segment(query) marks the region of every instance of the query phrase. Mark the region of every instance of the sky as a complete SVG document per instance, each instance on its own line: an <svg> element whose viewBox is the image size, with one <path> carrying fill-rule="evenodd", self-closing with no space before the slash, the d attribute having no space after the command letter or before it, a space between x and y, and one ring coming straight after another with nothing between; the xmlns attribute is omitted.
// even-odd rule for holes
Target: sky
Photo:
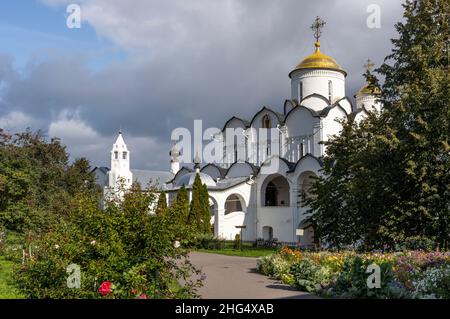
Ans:
<svg viewBox="0 0 450 319"><path fill-rule="evenodd" d="M331 56L347 71L346 94L351 98L363 84L364 63L369 57L378 67L393 48L389 39L397 37L394 24L402 19L402 0L97 0L6 0L0 2L0 127L14 133L29 128L43 131L49 137L60 137L72 158L87 157L94 166L109 166L109 153L118 131L122 129L130 154L132 168L168 170L171 131L178 127L192 128L195 119L203 119L203 127L220 127L233 116L249 119L265 105L281 113L284 101L290 97L289 72L306 56L314 51L313 33L309 28L317 15L326 21L321 40L321 51ZM81 7L81 28L68 28L66 22L70 14L66 9L72 3ZM366 12L371 4L380 7L380 28L368 28L367 19L372 12Z"/></svg>

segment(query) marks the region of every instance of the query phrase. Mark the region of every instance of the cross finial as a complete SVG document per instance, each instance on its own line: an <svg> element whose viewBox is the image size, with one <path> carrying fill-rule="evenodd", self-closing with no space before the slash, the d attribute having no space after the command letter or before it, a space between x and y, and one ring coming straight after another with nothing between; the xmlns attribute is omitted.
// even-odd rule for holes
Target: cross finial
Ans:
<svg viewBox="0 0 450 319"><path fill-rule="evenodd" d="M319 16L317 16L314 22L311 26L311 28L314 32L314 36L316 40L316 42L319 42L320 36L321 38L322 30L323 28L326 23L326 22L322 20Z"/></svg>
<svg viewBox="0 0 450 319"><path fill-rule="evenodd" d="M368 72L371 72L373 68L375 65L370 59L370 57L364 65L364 66Z"/></svg>

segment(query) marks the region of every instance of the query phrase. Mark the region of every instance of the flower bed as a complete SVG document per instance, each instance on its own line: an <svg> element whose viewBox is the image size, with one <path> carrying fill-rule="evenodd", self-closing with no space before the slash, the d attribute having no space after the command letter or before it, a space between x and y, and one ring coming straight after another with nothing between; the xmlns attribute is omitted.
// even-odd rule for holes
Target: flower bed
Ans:
<svg viewBox="0 0 450 319"><path fill-rule="evenodd" d="M337 298L450 298L450 252L435 252L409 251L394 253L357 253L353 251L335 252L324 251L320 252L303 252L285 247L277 253L258 259L257 268L259 272L290 285L300 290L318 294L324 297ZM369 266L375 264L380 268L380 287L369 287L368 278L373 272Z"/></svg>

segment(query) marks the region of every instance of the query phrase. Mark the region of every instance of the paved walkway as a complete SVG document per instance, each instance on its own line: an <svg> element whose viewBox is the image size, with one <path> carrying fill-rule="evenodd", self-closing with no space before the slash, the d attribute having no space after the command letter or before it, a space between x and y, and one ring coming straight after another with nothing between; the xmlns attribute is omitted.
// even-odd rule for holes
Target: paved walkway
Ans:
<svg viewBox="0 0 450 319"><path fill-rule="evenodd" d="M267 277L256 272L256 258L229 256L215 254L194 252L190 254L190 260L206 277L203 287L199 289L198 293L205 299L253 299L251 298L259 299L309 299L317 297L308 293L300 292L278 281L272 280Z"/></svg>

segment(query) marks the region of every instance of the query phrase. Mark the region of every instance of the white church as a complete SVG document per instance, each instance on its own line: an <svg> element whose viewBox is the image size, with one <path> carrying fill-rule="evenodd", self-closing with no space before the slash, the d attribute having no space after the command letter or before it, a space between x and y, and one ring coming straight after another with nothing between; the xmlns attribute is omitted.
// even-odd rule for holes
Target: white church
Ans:
<svg viewBox="0 0 450 319"><path fill-rule="evenodd" d="M379 92L367 83L355 95L355 107L345 93L346 71L331 57L321 52L320 35L324 22L317 18L312 27L316 39L314 52L303 59L290 72L291 97L284 102L283 108L279 111L264 106L249 120L233 116L224 125L222 133L225 137L228 128L241 129L246 138L235 146L236 151L225 155L223 163L206 163L202 165L199 160L194 160L195 164L194 168L180 166L179 160L180 152L174 148L170 151L171 161L171 170L166 172L137 170L130 169L130 153L120 131L111 151L111 168L99 167L94 170L99 184L107 189L115 188L118 179L123 179L129 188L133 182L140 182L144 187L151 180L167 193L167 199L169 203L174 200L180 187L185 186L190 194L196 174L200 174L202 182L207 185L210 197L211 215L211 224L215 236L230 240L242 232L243 241L254 241L258 239L271 240L308 247L314 245L314 229L304 222L308 208L302 205L302 196L307 195L314 177L321 174L321 159L326 152L326 147L320 143L339 133L342 127L336 120L354 117L356 121L361 121L373 110L381 111L381 106L377 99ZM278 136L275 140L268 138L263 139L255 133L262 129L276 128ZM366 67L370 69L372 65L369 59Z"/></svg>

